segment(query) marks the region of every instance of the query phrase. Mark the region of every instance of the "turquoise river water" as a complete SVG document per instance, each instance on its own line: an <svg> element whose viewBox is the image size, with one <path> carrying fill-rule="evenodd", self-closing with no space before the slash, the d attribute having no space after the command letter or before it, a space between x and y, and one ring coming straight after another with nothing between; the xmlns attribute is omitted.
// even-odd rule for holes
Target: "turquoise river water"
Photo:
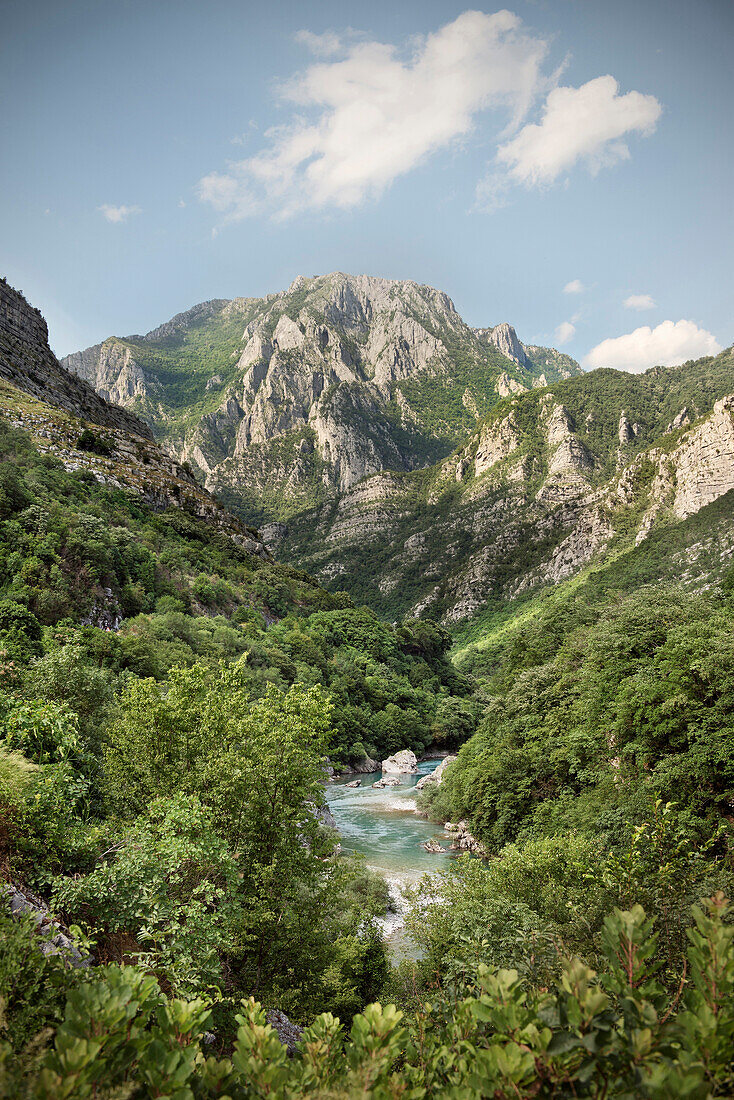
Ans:
<svg viewBox="0 0 734 1100"><path fill-rule="evenodd" d="M422 843L435 838L447 847L449 841L439 826L416 814L416 783L423 776L435 770L441 760L433 759L419 762L418 774L400 776L401 786L373 789L372 784L381 778L381 773L346 777L329 784L326 790L326 798L339 830L342 848L363 854L369 867L383 875L390 888L395 911L382 921L385 935L397 954L410 953L410 949L402 942L403 910L401 887L417 882L424 874L447 869L453 853L428 853L421 847ZM360 778L360 787L350 788L345 784Z"/></svg>

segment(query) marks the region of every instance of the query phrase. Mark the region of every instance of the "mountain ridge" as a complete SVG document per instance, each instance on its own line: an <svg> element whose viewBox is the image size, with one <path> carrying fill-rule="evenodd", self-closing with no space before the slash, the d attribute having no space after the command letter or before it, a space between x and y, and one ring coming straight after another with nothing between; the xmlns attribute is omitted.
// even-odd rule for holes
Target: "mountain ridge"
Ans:
<svg viewBox="0 0 734 1100"><path fill-rule="evenodd" d="M142 337L114 338L67 357L63 363L102 393L143 414L170 451L200 470L208 487L224 495L230 505L252 520L282 519L308 505L343 492L369 474L389 469L408 471L426 466L449 453L501 396L581 371L574 361L549 349L538 370L507 323L480 332L465 324L446 293L414 282L334 273L325 276L297 277L286 291L261 298L217 299L195 306Z"/></svg>
<svg viewBox="0 0 734 1100"><path fill-rule="evenodd" d="M466 444L430 469L409 473L383 473L366 479L333 502L263 531L276 553L392 617L407 614L429 615L454 623L470 617L492 602L517 599L522 594L572 577L587 567L644 542L653 530L676 526L734 489L734 353L730 350L677 368L654 368L641 377L611 370L598 371L539 390L508 396L489 413Z"/></svg>

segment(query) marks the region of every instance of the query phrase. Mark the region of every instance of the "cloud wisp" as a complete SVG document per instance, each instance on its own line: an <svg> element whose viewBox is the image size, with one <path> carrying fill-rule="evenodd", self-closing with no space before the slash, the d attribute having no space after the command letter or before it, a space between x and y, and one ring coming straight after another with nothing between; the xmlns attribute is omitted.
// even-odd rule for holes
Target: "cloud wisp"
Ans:
<svg viewBox="0 0 734 1100"><path fill-rule="evenodd" d="M576 327L571 321L565 321L557 326L554 333L555 341L559 346L565 345L572 339L576 332Z"/></svg>
<svg viewBox="0 0 734 1100"><path fill-rule="evenodd" d="M557 87L547 95L540 124L526 124L514 138L499 147L497 159L506 170L510 181L527 186L549 185L578 164L584 164L592 175L596 175L600 169L629 158L630 154L625 138L633 132L646 136L653 132L662 110L661 103L652 95L644 95L635 91L620 95L618 82L610 74L596 78L579 87Z"/></svg>
<svg viewBox="0 0 734 1100"><path fill-rule="evenodd" d="M109 223L119 224L125 221L131 216L142 212L140 207L136 205L118 205L102 204L97 209Z"/></svg>
<svg viewBox="0 0 734 1100"><path fill-rule="evenodd" d="M538 94L548 86L541 70L547 51L546 41L525 31L518 17L505 10L492 15L469 10L422 41L404 58L395 46L373 41L344 42L335 35L317 36L301 31L298 38L315 53L340 59L316 62L282 88L282 98L298 112L290 124L270 130L266 148L255 156L230 165L227 171L208 174L199 182L199 197L232 220L270 208L285 216L310 208L349 208L381 195L391 183L439 150L469 135L479 112L497 107L507 110L514 128L523 120Z"/></svg>
<svg viewBox="0 0 734 1100"><path fill-rule="evenodd" d="M563 291L566 294L580 294L584 293L586 289L583 283L578 279L573 279L564 286Z"/></svg>
<svg viewBox="0 0 734 1100"><path fill-rule="evenodd" d="M626 298L623 303L624 308L636 311L644 311L656 308L656 304L653 298L647 294L641 294L639 295L631 295Z"/></svg>
<svg viewBox="0 0 734 1100"><path fill-rule="evenodd" d="M499 143L488 174L477 186L477 205L489 210L500 204L510 186L548 186L582 163L592 174L630 156L627 135L652 133L662 110L657 98L634 91L622 94L615 78L606 74L577 87L556 87L560 69L550 77L543 72L550 42L525 28L518 16L505 10L490 14L471 10L402 50L394 45L359 38L354 31L318 35L304 29L295 37L315 58L309 66L279 88L281 101L292 110L289 122L265 132L265 146L254 155L201 178L197 196L230 222L266 212L283 219L306 210L349 209L381 196L392 183L437 153L469 139L485 111L503 111L491 134ZM539 123L528 123L527 117L537 104L542 104Z"/></svg>
<svg viewBox="0 0 734 1100"><path fill-rule="evenodd" d="M671 321L667 320L655 327L643 326L625 335L604 340L590 351L582 362L586 368L611 367L634 373L640 373L653 366L677 366L691 359L717 354L723 349L711 333L688 320Z"/></svg>

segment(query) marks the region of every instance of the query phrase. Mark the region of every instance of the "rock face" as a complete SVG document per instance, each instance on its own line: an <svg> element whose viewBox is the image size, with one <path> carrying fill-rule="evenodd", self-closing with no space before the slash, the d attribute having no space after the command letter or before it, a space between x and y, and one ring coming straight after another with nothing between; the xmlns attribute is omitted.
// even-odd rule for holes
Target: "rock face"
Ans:
<svg viewBox="0 0 734 1100"><path fill-rule="evenodd" d="M382 768L383 776L407 774L415 774L418 770L417 758L412 751L406 749L398 752L392 756L382 761Z"/></svg>
<svg viewBox="0 0 734 1100"><path fill-rule="evenodd" d="M503 322L491 328L475 330L478 336L497 347L500 352L512 361L529 370L532 365L530 360L514 329L510 324Z"/></svg>
<svg viewBox="0 0 734 1100"><path fill-rule="evenodd" d="M671 459L674 466L676 487L673 507L676 517L685 518L734 488L734 396L728 396L717 402L712 415L698 428L690 432L673 453Z"/></svg>
<svg viewBox="0 0 734 1100"><path fill-rule="evenodd" d="M353 590L392 620L404 615L435 617L449 624L476 614L489 600L512 599L542 585L562 583L592 563L603 563L610 548L642 543L659 526L685 520L734 489L734 354L731 349L715 358L677 368L656 368L640 377L605 370L511 396L485 418L466 444L429 470L398 476L382 472L343 492L337 501L306 510L291 521L278 554L339 589Z"/></svg>
<svg viewBox="0 0 734 1100"><path fill-rule="evenodd" d="M142 440L152 440L152 433L147 425L125 409L109 404L97 394L95 390L61 365L49 348L47 325L40 312L31 306L21 293L11 288L4 279L0 279L0 377L21 391L66 411L90 424L117 429Z"/></svg>
<svg viewBox="0 0 734 1100"><path fill-rule="evenodd" d="M257 533L228 513L214 497L197 483L192 471L183 466L154 441L149 427L127 410L108 403L86 383L62 368L48 346L47 327L41 315L17 292L0 279L0 409L14 425L28 431L40 452L55 456L71 472L87 471L101 483L139 495L153 509L181 508L211 524L249 554L268 559L268 553ZM119 609L109 601L93 610L90 623L115 628L119 623ZM92 448L84 445L83 431L92 437Z"/></svg>
<svg viewBox="0 0 734 1100"><path fill-rule="evenodd" d="M205 302L146 335L110 340L67 357L64 364L101 394L141 413L178 456L200 470L208 488L223 491L247 513L281 522L315 501L333 498L372 474L384 471L412 471L446 455L503 394L522 392L534 383L537 372L509 324L481 331L468 328L445 293L417 283L335 273L327 276L296 279L286 292L264 298ZM202 409L192 423L191 404Z"/></svg>
<svg viewBox="0 0 734 1100"><path fill-rule="evenodd" d="M440 786L447 767L456 760L456 756L446 756L440 763L434 772L428 774L420 779L416 785L416 790L421 790L430 785Z"/></svg>
<svg viewBox="0 0 734 1100"><path fill-rule="evenodd" d="M500 398L508 397L514 394L525 392L526 387L512 378L504 371L498 379L496 386L497 393Z"/></svg>

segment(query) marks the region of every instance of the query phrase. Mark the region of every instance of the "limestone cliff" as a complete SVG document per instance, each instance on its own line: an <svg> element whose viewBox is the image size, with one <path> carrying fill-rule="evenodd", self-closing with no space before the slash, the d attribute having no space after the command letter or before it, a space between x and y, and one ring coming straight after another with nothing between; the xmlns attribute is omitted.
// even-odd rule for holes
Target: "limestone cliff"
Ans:
<svg viewBox="0 0 734 1100"><path fill-rule="evenodd" d="M315 278L298 277L285 292L264 298L206 302L144 336L112 339L66 358L65 364L103 394L141 413L178 456L200 470L208 486L221 492L245 514L280 520L307 506L349 489L364 477L383 470L412 471L447 455L502 396L531 388L539 376L510 325L475 331L464 323L446 293L411 282L335 273Z"/></svg>
<svg viewBox="0 0 734 1100"><path fill-rule="evenodd" d="M734 489L734 356L731 349L715 358L664 370L658 367L641 377L606 370L512 396L487 417L465 445L430 470L399 476L378 474L345 491L336 503L328 503L292 518L278 539L278 555L301 565L333 587L346 590L390 615L427 614L452 622L471 616L492 600L505 600L566 579L592 564L596 566L664 531L675 545L677 527ZM706 544L703 550L686 550L686 574L695 580L726 561ZM714 557L698 571L691 564L703 552Z"/></svg>
<svg viewBox="0 0 734 1100"><path fill-rule="evenodd" d="M523 368L530 369L532 365L530 360L514 329L510 324L503 322L491 328L474 330L478 337L496 346L503 355Z"/></svg>
<svg viewBox="0 0 734 1100"><path fill-rule="evenodd" d="M4 279L0 279L0 378L22 391L61 408L93 424L117 429L142 439L153 439L148 426L125 409L109 403L107 397L100 397L95 390L61 365L49 348L47 325L41 314L28 303L21 293L11 288Z"/></svg>

